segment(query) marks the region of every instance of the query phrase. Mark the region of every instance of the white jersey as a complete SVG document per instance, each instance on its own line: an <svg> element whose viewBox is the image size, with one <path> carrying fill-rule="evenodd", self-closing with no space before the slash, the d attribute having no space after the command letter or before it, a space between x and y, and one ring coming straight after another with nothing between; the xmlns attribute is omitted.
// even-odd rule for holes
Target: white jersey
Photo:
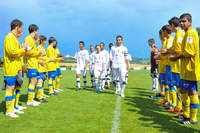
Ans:
<svg viewBox="0 0 200 133"><path fill-rule="evenodd" d="M92 63L94 66L94 70L101 70L101 72L104 68L104 66L106 62L105 58L102 52L98 53L95 53L93 57Z"/></svg>
<svg viewBox="0 0 200 133"><path fill-rule="evenodd" d="M90 54L89 57L89 64L91 67L92 63L93 57L95 54L95 52L94 52Z"/></svg>
<svg viewBox="0 0 200 133"><path fill-rule="evenodd" d="M109 68L109 60L110 62L109 57L109 52L106 50L102 50L101 53L103 54L106 61L106 68Z"/></svg>
<svg viewBox="0 0 200 133"><path fill-rule="evenodd" d="M110 54L110 58L112 61L113 68L127 67L126 66L125 60L129 59L128 58L128 51L126 47L122 45L120 46L112 47Z"/></svg>
<svg viewBox="0 0 200 133"><path fill-rule="evenodd" d="M75 57L77 61L77 68L81 70L83 70L85 65L86 65L86 62L89 62L89 52L88 51L84 49L85 50L81 50L75 54Z"/></svg>

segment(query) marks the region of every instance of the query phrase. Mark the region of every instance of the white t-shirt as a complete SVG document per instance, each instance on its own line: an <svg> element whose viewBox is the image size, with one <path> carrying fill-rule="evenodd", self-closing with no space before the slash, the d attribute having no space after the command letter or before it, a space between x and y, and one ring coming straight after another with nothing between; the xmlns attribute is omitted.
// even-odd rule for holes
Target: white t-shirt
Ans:
<svg viewBox="0 0 200 133"><path fill-rule="evenodd" d="M93 57L92 63L94 66L94 70L103 70L104 69L104 65L106 62L105 58L102 52L98 53L95 53Z"/></svg>
<svg viewBox="0 0 200 133"><path fill-rule="evenodd" d="M110 54L110 58L112 61L113 68L127 67L126 66L125 60L128 60L128 51L126 47L122 45L120 46L118 46L112 47Z"/></svg>
<svg viewBox="0 0 200 133"><path fill-rule="evenodd" d="M103 54L106 61L106 68L109 68L109 64L110 60L109 57L110 59L109 54L110 53L106 50L102 50L101 53Z"/></svg>
<svg viewBox="0 0 200 133"><path fill-rule="evenodd" d="M80 68L78 69L83 70L85 65L86 65L86 62L89 62L89 52L88 51L84 49L85 50L81 50L75 54L75 57L77 61L77 68Z"/></svg>

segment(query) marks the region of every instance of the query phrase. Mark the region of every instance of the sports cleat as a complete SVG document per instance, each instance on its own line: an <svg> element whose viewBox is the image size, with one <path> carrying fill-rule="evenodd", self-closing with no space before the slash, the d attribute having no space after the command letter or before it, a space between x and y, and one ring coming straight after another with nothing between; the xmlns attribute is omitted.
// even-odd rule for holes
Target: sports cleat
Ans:
<svg viewBox="0 0 200 133"><path fill-rule="evenodd" d="M124 93L121 93L121 97L125 97Z"/></svg>
<svg viewBox="0 0 200 133"><path fill-rule="evenodd" d="M184 115L183 117L183 113L177 113L172 116L178 119L183 119Z"/></svg>
<svg viewBox="0 0 200 133"><path fill-rule="evenodd" d="M47 95L42 96L45 98L46 98L50 97Z"/></svg>
<svg viewBox="0 0 200 133"><path fill-rule="evenodd" d="M198 122L196 121L192 122L194 121L190 121L191 124L198 124Z"/></svg>
<svg viewBox="0 0 200 133"><path fill-rule="evenodd" d="M40 103L47 103L48 101L44 99L42 99L41 98Z"/></svg>
<svg viewBox="0 0 200 133"><path fill-rule="evenodd" d="M98 90L101 92L103 92L103 89Z"/></svg>
<svg viewBox="0 0 200 133"><path fill-rule="evenodd" d="M16 115L13 111L11 112L5 114L5 115L12 118L18 118L20 116Z"/></svg>
<svg viewBox="0 0 200 133"><path fill-rule="evenodd" d="M161 99L163 100L158 100L159 103L163 103L166 102L166 99Z"/></svg>
<svg viewBox="0 0 200 133"><path fill-rule="evenodd" d="M19 114L24 114L24 112L17 109L16 109L12 112Z"/></svg>
<svg viewBox="0 0 200 133"><path fill-rule="evenodd" d="M25 109L27 109L27 107L21 106L20 105L16 106L17 109L21 111Z"/></svg>
<svg viewBox="0 0 200 133"><path fill-rule="evenodd" d="M97 90L94 92L98 93L99 91L99 89L95 89Z"/></svg>
<svg viewBox="0 0 200 133"><path fill-rule="evenodd" d="M27 103L28 106L38 106L39 104L32 101L32 102Z"/></svg>
<svg viewBox="0 0 200 133"><path fill-rule="evenodd" d="M181 109L177 108L176 109L175 107L174 112L181 113L183 111Z"/></svg>
<svg viewBox="0 0 200 133"><path fill-rule="evenodd" d="M190 119L191 118L187 118L183 117L183 120L178 121L182 124L191 124Z"/></svg>
<svg viewBox="0 0 200 133"><path fill-rule="evenodd" d="M74 89L77 91L81 89L79 88Z"/></svg>
<svg viewBox="0 0 200 133"><path fill-rule="evenodd" d="M55 89L54 92L59 92L59 90L57 89Z"/></svg>
<svg viewBox="0 0 200 133"><path fill-rule="evenodd" d="M40 103L40 102L33 100L33 102L39 105Z"/></svg>

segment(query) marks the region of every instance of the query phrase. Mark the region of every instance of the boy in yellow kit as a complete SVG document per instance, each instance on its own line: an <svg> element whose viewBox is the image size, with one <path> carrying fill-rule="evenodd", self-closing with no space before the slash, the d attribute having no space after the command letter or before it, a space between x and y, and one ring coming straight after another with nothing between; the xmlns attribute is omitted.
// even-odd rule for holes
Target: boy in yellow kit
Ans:
<svg viewBox="0 0 200 133"><path fill-rule="evenodd" d="M36 101L34 101L35 95L35 89L37 82L37 73L38 61L38 57L41 53L37 50L36 45L34 38L34 37L38 36L38 32L39 28L37 25L33 24L31 24L28 29L30 34L30 35L25 38L25 42L28 41L30 47L33 47L30 51L26 52L25 59L26 59L25 62L27 66L27 77L29 78L28 93L28 98L27 105L30 106L38 106L40 103Z"/></svg>
<svg viewBox="0 0 200 133"><path fill-rule="evenodd" d="M197 115L199 106L198 89L198 82L200 79L200 73L199 54L199 40L198 33L191 27L192 21L192 17L189 13L185 13L180 16L180 20L181 28L185 31L185 35L182 42L181 52L178 56L174 56L170 57L170 60L175 61L179 59L181 59L181 77L182 85L181 83L182 98L184 104L183 109L184 113L183 111L184 118L179 122L182 124L197 124Z"/></svg>
<svg viewBox="0 0 200 133"><path fill-rule="evenodd" d="M3 66L4 80L8 87L6 90L6 95L5 99L6 103L6 116L13 118L18 118L19 116L14 113L24 113L22 112L14 109L14 102L16 102L12 99L15 97L15 93L14 90L16 86L18 72L19 72L21 65L21 58L25 53L25 52L27 49L27 43L23 44L21 48L18 38L21 37L23 29L23 23L19 20L16 19L11 22L11 31L6 37L4 41L4 64Z"/></svg>
<svg viewBox="0 0 200 133"><path fill-rule="evenodd" d="M171 62L171 66L172 78L173 85L177 86L176 87L177 92L174 90L172 90L172 103L174 108L173 108L167 111L170 112L178 112L178 115L181 112L182 108L182 103L180 89L180 60L178 60L174 62ZM180 54L181 53L181 49L182 41L184 36L184 32L181 30L180 26L180 22L179 18L175 17L172 17L168 22L170 25L172 29L172 32L175 32L175 35L171 49L168 50L167 53L174 55ZM177 96L178 100L176 98Z"/></svg>
<svg viewBox="0 0 200 133"><path fill-rule="evenodd" d="M62 77L61 69L59 65L59 61L57 61L56 64L56 71L57 75L56 82L56 86L54 91L57 92L63 91L64 90L60 89L60 81ZM59 58L63 57L62 53L61 55L59 49L57 48L58 44L57 40L56 42L55 51L57 59L58 58Z"/></svg>
<svg viewBox="0 0 200 133"><path fill-rule="evenodd" d="M168 55L167 50L171 48L172 47L173 39L172 35L171 34L172 30L171 32L171 27L168 25L166 25L162 27L163 34L166 39L166 42L162 50L161 49L161 54L165 57L164 62L163 60L166 69L165 78L165 96L167 101L165 105L165 107L170 108L171 104L171 101L170 92L175 89L172 83L172 76L170 62L168 59L169 53Z"/></svg>
<svg viewBox="0 0 200 133"><path fill-rule="evenodd" d="M61 58L57 58L55 50L56 43L56 39L54 37L50 37L49 40L49 45L47 49L47 57L51 59L52 62L48 62L47 64L48 76L48 83L49 91L49 95L54 96L58 95L56 94L58 93L54 92L55 82L53 84L53 81L56 77L57 76L56 69L56 62L62 60Z"/></svg>
<svg viewBox="0 0 200 133"><path fill-rule="evenodd" d="M38 51L41 51L42 52L41 56L38 57L38 62L37 77L37 83L36 87L37 91L37 96L35 100L41 102L39 103L44 103L48 102L48 101L44 99L44 89L43 87L44 81L46 77L47 68L46 65L50 60L46 55L45 49L44 46L46 43L46 37L43 35L39 35L41 36L37 37L39 41L38 44L39 42L38 48L37 46Z"/></svg>

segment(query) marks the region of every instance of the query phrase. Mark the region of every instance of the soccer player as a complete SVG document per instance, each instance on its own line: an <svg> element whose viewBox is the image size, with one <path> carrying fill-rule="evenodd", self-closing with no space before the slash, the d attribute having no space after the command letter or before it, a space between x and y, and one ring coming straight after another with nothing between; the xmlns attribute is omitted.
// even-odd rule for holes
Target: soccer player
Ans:
<svg viewBox="0 0 200 133"><path fill-rule="evenodd" d="M158 49L155 44L155 40L152 38L148 40L148 43L151 48L151 62L150 60L151 64L151 74L153 86L152 91L158 91L158 65L156 59L154 58L156 54L157 56L158 52Z"/></svg>
<svg viewBox="0 0 200 133"><path fill-rule="evenodd" d="M44 45L46 44L46 39L47 39L44 35L40 35L39 38L39 43L38 48L37 46L38 51L42 51L42 54L45 56L39 56L38 58L39 64L38 62L37 77L37 83L36 87L37 91L37 97L36 101L38 101L42 103L48 102L48 101L44 99L44 89L43 87L45 86L43 86L45 78L46 78L47 67L46 65L48 61L49 63L50 59L47 57Z"/></svg>
<svg viewBox="0 0 200 133"><path fill-rule="evenodd" d="M27 77L29 78L28 93L28 98L27 105L30 106L37 106L41 103L34 100L35 96L35 89L37 82L37 74L38 60L38 56L40 56L41 52L38 51L36 47L37 44L36 43L34 39L34 37L38 36L38 32L39 28L37 25L33 24L31 24L28 29L30 34L30 35L26 37L24 42L28 41L30 47L34 47L31 50L26 52L25 56L25 60L27 67Z"/></svg>
<svg viewBox="0 0 200 133"><path fill-rule="evenodd" d="M89 67L91 79L92 87L93 89L95 86L95 82L94 75L94 71L92 69L92 60L95 53L94 48L91 44L90 46L90 50L91 54L89 56Z"/></svg>
<svg viewBox="0 0 200 133"><path fill-rule="evenodd" d="M75 90L80 90L80 74L82 74L83 75L84 85L83 89L86 89L87 81L86 77L88 62L89 64L89 52L84 48L84 44L85 45L83 41L80 41L79 44L80 51L75 54L75 57L69 56L67 57L74 59L78 60L77 61L76 73L77 89Z"/></svg>
<svg viewBox="0 0 200 133"><path fill-rule="evenodd" d="M105 78L106 70L106 60L105 56L101 50L100 45L96 45L96 52L93 57L92 60L92 70L94 70L94 74L96 87L96 91L98 94L99 90L101 93L103 90L103 78ZM98 87L98 83L99 81L99 85Z"/></svg>
<svg viewBox="0 0 200 133"><path fill-rule="evenodd" d="M57 42L55 38L54 37L50 37L49 40L49 45L47 49L47 57L50 58L51 61L47 63L48 77L48 81L49 95L53 96L57 96L57 93L54 91L55 87L55 79L57 75L56 70L56 62L59 61L63 60L62 58L58 58L55 51L56 44Z"/></svg>
<svg viewBox="0 0 200 133"><path fill-rule="evenodd" d="M178 93L175 92L177 91L172 90L172 97L175 97L173 98L172 99L172 103L174 107L173 109L167 111L172 112L178 112L178 115L181 112L182 108L182 104L180 88L180 59L174 62L171 62L172 81L175 86ZM180 22L179 18L175 17L172 17L168 22L173 30L171 31L175 33L175 37L174 38L172 47L167 52L173 55L177 55L181 53L181 49L182 41L184 36L184 32L181 30L180 26ZM176 98L177 96L178 100L176 100L175 96ZM176 104L176 108L175 106Z"/></svg>
<svg viewBox="0 0 200 133"><path fill-rule="evenodd" d="M61 61L57 61L56 64L56 69L57 75L56 82L56 86L54 91L56 92L60 92L64 90L62 89L60 89L60 81L62 77L61 69L59 63ZM57 47L58 46L58 42L56 41L55 51L57 58L61 58L63 59L61 60L65 60L62 58L64 56L62 55Z"/></svg>
<svg viewBox="0 0 200 133"><path fill-rule="evenodd" d="M126 72L129 71L129 65L127 55L128 57L128 51L126 47L122 45L123 37L119 35L116 38L116 42L117 46L116 47L111 49L111 56L110 58L112 62L112 66L111 66L113 70L115 81L119 78L121 82L121 97L125 97L124 90L125 92L125 84L126 86L125 78ZM116 88L115 89L116 91Z"/></svg>
<svg viewBox="0 0 200 133"><path fill-rule="evenodd" d="M185 13L180 16L180 20L181 28L185 31L185 35L182 41L181 50L181 54L172 56L171 55L170 60L175 61L176 61L181 58L181 69L180 74L181 78L181 82L182 100L184 105L183 108L183 116L184 114L183 120L180 121L180 123L185 124L197 124L197 115L199 106L198 87L198 81L200 80L200 76L199 51L199 40L198 33L191 27L192 21L192 17L189 13Z"/></svg>
<svg viewBox="0 0 200 133"><path fill-rule="evenodd" d="M103 77L102 88L105 89L104 87L105 85L105 81L107 84L108 88L110 88L110 78L108 74L109 68L110 68L109 63L109 55L108 51L104 49L105 45L102 41L100 44L101 51L104 56L104 57L106 61L106 68L107 70L104 79Z"/></svg>
<svg viewBox="0 0 200 133"><path fill-rule="evenodd" d="M176 91L176 89L172 83L172 79L171 66L170 67L171 63L170 60L167 58L171 55L167 53L167 50L171 48L173 43L173 38L171 34L172 33L170 25L166 25L162 27L163 34L166 39L166 43L164 47L161 51L161 54L165 55L165 59L166 58L164 61L165 67L166 65L165 81L166 88L165 89L165 94L167 102L165 105L165 107L170 108L174 107L174 104L173 106L172 101L175 101L175 99L172 99L176 97L171 97L172 95L172 91Z"/></svg>
<svg viewBox="0 0 200 133"><path fill-rule="evenodd" d="M18 72L22 69L20 69L22 66L22 57L25 53L27 49L27 42L22 45L22 48L20 45L18 38L20 38L22 34L23 28L23 24L20 20L16 19L11 22L11 31L6 37L4 41L4 66L3 68L4 80L8 87L6 90L6 95L5 99L6 103L6 116L13 118L18 118L19 116L14 113L21 113L19 114L25 113L14 108L15 104L15 96L16 98L15 90L17 79Z"/></svg>

